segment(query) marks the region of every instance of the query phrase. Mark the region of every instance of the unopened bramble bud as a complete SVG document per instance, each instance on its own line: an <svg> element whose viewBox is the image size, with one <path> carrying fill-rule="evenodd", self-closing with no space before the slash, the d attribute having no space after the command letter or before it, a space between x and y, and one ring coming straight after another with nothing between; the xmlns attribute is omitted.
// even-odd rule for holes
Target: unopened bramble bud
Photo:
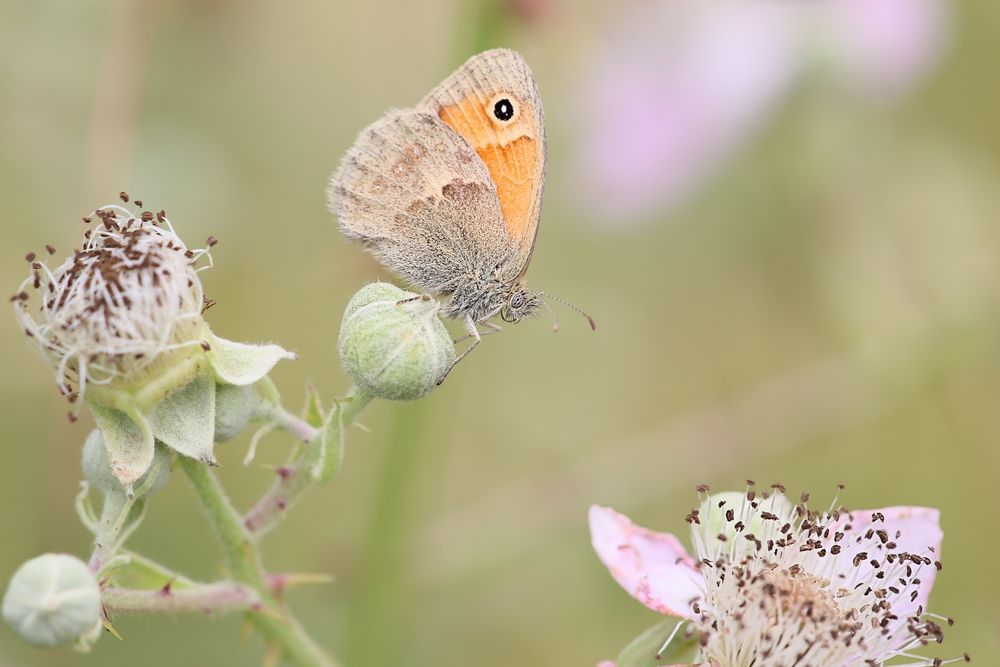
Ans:
<svg viewBox="0 0 1000 667"><path fill-rule="evenodd" d="M103 437L99 429L95 429L88 436L84 445L82 459L82 468L85 479L94 487L104 494L125 495L127 491L113 471ZM169 478L171 470L171 454L165 446L156 444L152 462L147 472L134 483L133 490L136 498L153 495L163 488Z"/></svg>
<svg viewBox="0 0 1000 667"><path fill-rule="evenodd" d="M216 386L215 427L214 440L218 443L225 442L236 437L247 427L250 422L261 414L264 403L255 386L240 386L221 384Z"/></svg>
<svg viewBox="0 0 1000 667"><path fill-rule="evenodd" d="M92 643L99 635L101 624L101 599L99 585L94 575L84 562L70 555L48 553L28 561L19 568L11 580L3 600L2 612L5 620L21 638L30 644L40 647L52 647L78 641L84 644Z"/></svg>
<svg viewBox="0 0 1000 667"><path fill-rule="evenodd" d="M436 300L404 291L390 284L378 282L367 285L356 293L346 308L339 336L339 349L341 364L360 390L377 397L393 400L414 400L430 392L444 377L455 360L455 345L439 316L440 305Z"/></svg>

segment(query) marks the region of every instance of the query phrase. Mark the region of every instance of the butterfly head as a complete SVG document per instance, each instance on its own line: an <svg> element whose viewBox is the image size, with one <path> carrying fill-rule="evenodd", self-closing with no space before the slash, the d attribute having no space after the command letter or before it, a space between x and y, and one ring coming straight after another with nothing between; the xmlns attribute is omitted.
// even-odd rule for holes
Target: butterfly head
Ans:
<svg viewBox="0 0 1000 667"><path fill-rule="evenodd" d="M538 293L525 289L521 286L515 286L507 296L505 303L501 310L500 315L503 320L510 323L518 323L521 319L533 315L542 302Z"/></svg>

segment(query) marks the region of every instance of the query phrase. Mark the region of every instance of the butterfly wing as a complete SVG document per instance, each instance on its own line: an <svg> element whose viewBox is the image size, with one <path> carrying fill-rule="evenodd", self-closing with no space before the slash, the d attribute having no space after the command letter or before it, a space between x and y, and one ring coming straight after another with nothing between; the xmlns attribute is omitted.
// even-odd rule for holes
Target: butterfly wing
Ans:
<svg viewBox="0 0 1000 667"><path fill-rule="evenodd" d="M483 162L495 186L509 243L516 251L514 260L518 279L527 268L535 243L543 191L546 161L546 142L542 104L534 78L527 64L519 54L509 49L494 49L474 56L430 93L416 108L435 115L468 142Z"/></svg>
<svg viewBox="0 0 1000 667"><path fill-rule="evenodd" d="M462 280L477 275L479 271L510 259L500 253L511 253L505 239L506 230L495 185L485 166L466 141L447 126L438 116L411 109L391 112L362 131L333 176L328 192L329 206L337 215L344 234L365 244L383 264L419 288L435 294L453 291Z"/></svg>

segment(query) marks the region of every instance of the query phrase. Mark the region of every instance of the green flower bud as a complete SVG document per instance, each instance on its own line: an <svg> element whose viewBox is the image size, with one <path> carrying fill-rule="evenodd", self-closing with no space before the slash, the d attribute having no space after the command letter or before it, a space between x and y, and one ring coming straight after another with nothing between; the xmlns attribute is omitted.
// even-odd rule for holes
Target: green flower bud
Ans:
<svg viewBox="0 0 1000 667"><path fill-rule="evenodd" d="M238 436L259 413L263 403L261 398L254 386L240 386L224 384L219 384L216 388L215 424L214 439L216 443L228 441Z"/></svg>
<svg viewBox="0 0 1000 667"><path fill-rule="evenodd" d="M456 358L454 343L439 316L440 305L436 300L404 291L388 283L373 283L364 287L352 298L345 311L339 338L339 353L342 366L361 391L382 398L392 400L414 400L430 392L444 377Z"/></svg>
<svg viewBox="0 0 1000 667"><path fill-rule="evenodd" d="M2 612L5 620L21 638L30 644L40 647L52 647L78 641L86 645L95 641L101 630L101 596L97 580L85 563L70 555L49 553L35 558L23 564L13 576L3 599Z"/></svg>
<svg viewBox="0 0 1000 667"><path fill-rule="evenodd" d="M100 430L95 429L88 436L83 448L82 465L84 479L104 494L124 495L126 491L114 473L109 459L105 442ZM156 494L167 482L171 469L171 456L169 450L162 445L157 444L154 451L153 460L148 470L133 486L136 497Z"/></svg>

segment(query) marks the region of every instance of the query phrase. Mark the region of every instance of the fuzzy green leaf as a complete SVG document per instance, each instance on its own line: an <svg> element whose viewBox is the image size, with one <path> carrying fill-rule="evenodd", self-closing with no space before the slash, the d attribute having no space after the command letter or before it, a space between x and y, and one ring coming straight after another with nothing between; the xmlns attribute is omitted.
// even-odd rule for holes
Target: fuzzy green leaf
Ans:
<svg viewBox="0 0 1000 667"><path fill-rule="evenodd" d="M223 382L235 385L249 385L261 380L281 359L296 359L296 355L275 344L254 345L230 341L210 334L210 347L208 357L218 379Z"/></svg>
<svg viewBox="0 0 1000 667"><path fill-rule="evenodd" d="M213 377L207 373L202 373L189 383L156 405L149 414L149 420L154 436L164 444L181 454L212 465L217 463L213 452L215 427L215 397L216 385Z"/></svg>
<svg viewBox="0 0 1000 667"><path fill-rule="evenodd" d="M306 404L303 416L307 423L318 428L324 425L326 419L319 395L315 387L311 383L307 387L307 395Z"/></svg>
<svg viewBox="0 0 1000 667"><path fill-rule="evenodd" d="M310 470L312 477L317 480L323 482L327 481L341 469L344 456L344 422L341 402L339 400L326 416L318 444L318 454L312 464ZM349 398L341 400L352 400Z"/></svg>
<svg viewBox="0 0 1000 667"><path fill-rule="evenodd" d="M616 667L655 667L679 664L690 664L694 661L697 642L694 638L684 639L682 630L677 633L665 651L657 658L657 652L680 621L676 619L667 619L643 632L624 648L616 660Z"/></svg>
<svg viewBox="0 0 1000 667"><path fill-rule="evenodd" d="M122 411L104 406L94 402L87 402L102 434L112 472L126 489L131 489L132 484L142 476L150 467L154 454L154 438L146 418L136 410L128 414Z"/></svg>

